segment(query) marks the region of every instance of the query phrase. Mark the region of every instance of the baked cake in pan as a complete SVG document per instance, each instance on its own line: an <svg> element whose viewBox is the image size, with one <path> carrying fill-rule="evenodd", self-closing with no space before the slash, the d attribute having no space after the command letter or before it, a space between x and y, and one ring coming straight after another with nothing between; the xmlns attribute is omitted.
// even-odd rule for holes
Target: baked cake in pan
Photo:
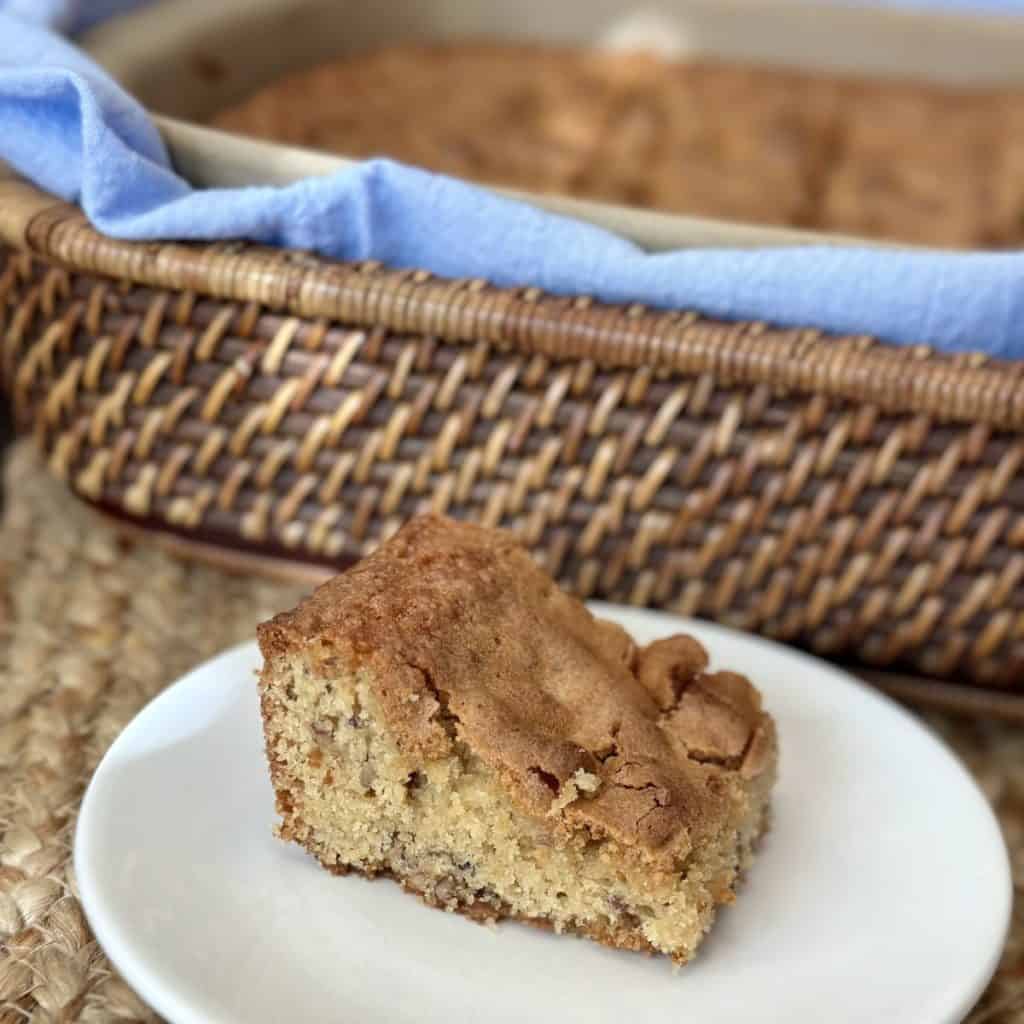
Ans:
<svg viewBox="0 0 1024 1024"><path fill-rule="evenodd" d="M905 81L874 80L710 61L673 62L649 55L549 47L457 42L431 45L406 43L355 55L286 77L216 117L215 124L234 131L361 157L383 155L471 180L758 224L789 226L934 245L998 247L1024 245L1024 91L971 91Z"/></svg>
<svg viewBox="0 0 1024 1024"><path fill-rule="evenodd" d="M697 641L682 634L638 648L622 628L594 617L579 601L561 591L509 535L428 516L414 520L374 554L324 585L297 607L258 627L264 660L260 687L267 753L280 816L279 835L308 849L330 872L392 877L434 906L484 919L516 918L597 939L612 946L663 953L679 964L691 959L721 904L730 902L767 822L776 765L776 732L755 688L741 675L708 669L708 655Z"/></svg>

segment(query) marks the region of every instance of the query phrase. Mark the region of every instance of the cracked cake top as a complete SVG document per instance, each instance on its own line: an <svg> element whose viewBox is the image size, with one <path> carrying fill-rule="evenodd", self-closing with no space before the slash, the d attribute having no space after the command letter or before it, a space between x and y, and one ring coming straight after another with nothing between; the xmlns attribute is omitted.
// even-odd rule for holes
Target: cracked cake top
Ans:
<svg viewBox="0 0 1024 1024"><path fill-rule="evenodd" d="M650 856L675 860L686 856L701 836L712 836L732 818L732 803L744 783L764 769L774 741L771 720L761 709L760 695L743 676L727 672L707 673L707 654L697 641L681 634L638 649L624 629L594 617L581 602L563 592L508 533L435 517L422 517L413 520L374 554L323 585L293 611L280 614L259 628L260 646L266 658L300 650L325 674L343 665L364 668L395 742L404 753L427 760L472 752L498 773L516 800L534 814L551 815L556 824L600 838L611 837Z"/></svg>

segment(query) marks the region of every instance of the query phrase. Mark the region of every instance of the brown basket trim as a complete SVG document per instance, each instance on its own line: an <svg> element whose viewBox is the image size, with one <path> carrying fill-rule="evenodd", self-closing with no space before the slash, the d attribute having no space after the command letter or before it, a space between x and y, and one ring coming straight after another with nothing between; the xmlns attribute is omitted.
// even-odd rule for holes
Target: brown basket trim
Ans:
<svg viewBox="0 0 1024 1024"><path fill-rule="evenodd" d="M990 359L981 354L942 355L924 346L893 346L862 336L834 336L812 329L774 329L760 323L713 321L689 312L651 311L643 307L602 305L586 297L553 297L532 289L497 289L483 282L442 280L422 271L389 271L376 264L344 264L297 252L237 243L197 244L119 242L95 232L75 206L53 200L21 181L0 184L0 240L68 268L184 292L186 307L196 294L251 303L309 318L326 318L350 324L438 336L452 342L489 342L558 360L575 359L610 368L646 367L695 375L711 373L722 384L758 385L869 403L887 412L915 412L950 421L979 423L1006 429L1024 428L1024 363Z"/></svg>

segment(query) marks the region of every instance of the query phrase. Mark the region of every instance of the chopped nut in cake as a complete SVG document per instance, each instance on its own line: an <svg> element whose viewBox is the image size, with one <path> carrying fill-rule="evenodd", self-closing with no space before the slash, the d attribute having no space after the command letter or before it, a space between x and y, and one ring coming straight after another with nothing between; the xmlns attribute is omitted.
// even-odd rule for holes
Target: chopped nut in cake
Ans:
<svg viewBox="0 0 1024 1024"><path fill-rule="evenodd" d="M264 663L260 684L267 751L283 837L301 844L332 872L391 876L435 906L484 919L512 917L587 936L617 947L665 953L678 963L690 960L721 903L729 903L766 822L776 763L775 730L755 688L739 674L708 670L708 655L697 641L682 634L638 648L622 627L599 619L556 586L511 537L501 532L431 517L414 520L376 553L319 588L307 601L258 628Z"/></svg>

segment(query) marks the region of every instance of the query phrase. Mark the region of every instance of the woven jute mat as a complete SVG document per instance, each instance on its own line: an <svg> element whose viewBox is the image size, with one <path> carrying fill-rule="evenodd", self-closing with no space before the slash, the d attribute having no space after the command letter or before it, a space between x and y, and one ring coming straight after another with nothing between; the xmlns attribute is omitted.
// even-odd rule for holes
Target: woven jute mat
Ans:
<svg viewBox="0 0 1024 1024"><path fill-rule="evenodd" d="M0 974L0 1022L149 1021L156 1018L116 974L93 939L78 901L71 854L76 815L85 786L105 750L141 707L186 670L229 645L252 636L255 624L299 598L297 587L233 575L205 566L187 565L148 545L128 543L48 477L37 456L23 444L12 449L6 468L6 507L0 532ZM1013 855L1018 896L1024 883L1024 730L1003 725L931 716L929 720L963 756L998 810ZM1024 900L1018 899L1013 932L997 976L969 1020L974 1024L1024 1024Z"/></svg>

